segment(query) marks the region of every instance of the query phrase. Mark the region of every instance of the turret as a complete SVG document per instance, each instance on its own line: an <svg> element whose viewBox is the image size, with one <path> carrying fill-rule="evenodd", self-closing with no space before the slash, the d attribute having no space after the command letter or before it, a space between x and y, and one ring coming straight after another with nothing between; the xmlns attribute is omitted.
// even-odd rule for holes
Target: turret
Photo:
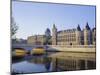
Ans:
<svg viewBox="0 0 100 75"><path fill-rule="evenodd" d="M57 45L57 29L55 25L56 24L53 24L52 33L52 45Z"/></svg>
<svg viewBox="0 0 100 75"><path fill-rule="evenodd" d="M81 45L81 29L79 23L76 30L76 45Z"/></svg>
<svg viewBox="0 0 100 75"><path fill-rule="evenodd" d="M93 28L92 31L92 44L95 45L96 45L96 28Z"/></svg>
<svg viewBox="0 0 100 75"><path fill-rule="evenodd" d="M90 39L92 38L91 35L91 30L88 24L88 22L87 22L85 27L84 30L84 45L88 45L91 44L92 40Z"/></svg>

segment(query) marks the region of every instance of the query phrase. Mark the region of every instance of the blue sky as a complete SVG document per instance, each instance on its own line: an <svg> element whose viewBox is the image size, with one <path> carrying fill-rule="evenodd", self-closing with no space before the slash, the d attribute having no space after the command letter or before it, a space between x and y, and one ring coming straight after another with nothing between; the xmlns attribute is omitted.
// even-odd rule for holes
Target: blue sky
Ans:
<svg viewBox="0 0 100 75"><path fill-rule="evenodd" d="M95 6L86 6L74 5L60 4L42 3L26 2L13 1L12 4L12 15L14 18L19 27L19 29L16 35L17 38L22 38L26 39L29 36L37 34L44 34L44 33L47 27L48 28L51 30L52 30L52 27L55 22L55 24L58 30L63 30L71 28L76 28L78 24L79 24L82 29L85 27L86 23L87 22L88 22L90 27L92 28L95 27Z"/></svg>

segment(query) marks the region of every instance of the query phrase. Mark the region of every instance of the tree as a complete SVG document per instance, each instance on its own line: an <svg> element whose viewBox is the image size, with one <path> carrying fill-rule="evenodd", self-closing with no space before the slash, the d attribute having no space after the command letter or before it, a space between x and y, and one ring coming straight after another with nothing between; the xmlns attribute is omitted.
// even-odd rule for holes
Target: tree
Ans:
<svg viewBox="0 0 100 75"><path fill-rule="evenodd" d="M15 21L14 22L14 18L12 16L11 23L11 35L12 37L17 33L18 27Z"/></svg>
<svg viewBox="0 0 100 75"><path fill-rule="evenodd" d="M51 44L51 33L49 28L47 28L45 32L45 44Z"/></svg>

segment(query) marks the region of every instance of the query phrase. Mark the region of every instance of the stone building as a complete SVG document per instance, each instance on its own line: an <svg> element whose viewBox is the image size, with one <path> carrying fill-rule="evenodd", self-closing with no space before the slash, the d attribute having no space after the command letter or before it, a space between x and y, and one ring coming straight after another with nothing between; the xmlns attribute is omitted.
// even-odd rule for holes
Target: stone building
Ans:
<svg viewBox="0 0 100 75"><path fill-rule="evenodd" d="M52 30L52 43L53 45L57 45L57 28L56 28L54 23Z"/></svg>
<svg viewBox="0 0 100 75"><path fill-rule="evenodd" d="M92 42L94 46L96 43L96 28L93 28L92 31Z"/></svg>
<svg viewBox="0 0 100 75"><path fill-rule="evenodd" d="M79 24L76 28L72 29L68 29L59 31L58 30L55 25L56 24L53 24L52 33L51 39L50 39L52 43L52 45L95 45L96 43L96 28L91 29L88 24L87 22L84 28L85 29L81 29ZM45 35L35 35L33 36L29 36L27 40L28 45L29 44L40 45L44 45L45 43Z"/></svg>
<svg viewBox="0 0 100 75"><path fill-rule="evenodd" d="M44 39L45 41L44 35L35 35L33 36L29 36L27 40L27 43L30 44L39 45L43 45L44 43Z"/></svg>
<svg viewBox="0 0 100 75"><path fill-rule="evenodd" d="M89 23L87 23L83 31L84 31L84 45L87 45L92 44L92 33L90 28L88 24Z"/></svg>
<svg viewBox="0 0 100 75"><path fill-rule="evenodd" d="M95 44L95 42L96 36L95 38L96 33L94 32L96 32L94 28L91 32L91 30L87 22L86 25L84 29L82 31L79 25L78 24L77 28L73 29L69 29L65 30L57 31L57 29L54 23L54 26L53 24L52 33L52 45L88 45Z"/></svg>

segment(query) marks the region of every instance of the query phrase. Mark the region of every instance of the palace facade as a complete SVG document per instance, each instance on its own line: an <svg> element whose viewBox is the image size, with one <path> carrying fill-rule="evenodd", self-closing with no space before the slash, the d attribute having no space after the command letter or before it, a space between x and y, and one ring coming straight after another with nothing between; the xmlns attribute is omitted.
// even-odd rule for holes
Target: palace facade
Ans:
<svg viewBox="0 0 100 75"><path fill-rule="evenodd" d="M96 28L91 29L88 24L87 22L86 25L84 29L81 29L79 25L75 28L73 29L68 29L59 31L54 23L52 30L52 35L51 39L52 41L52 45L95 45L96 43ZM29 36L27 40L27 43L30 44L40 45L44 45L45 39L45 35L35 35L33 36Z"/></svg>
<svg viewBox="0 0 100 75"><path fill-rule="evenodd" d="M84 29L82 31L79 25L78 24L77 28L73 29L70 29L58 31L58 30L55 25L56 24L53 25L52 32L52 45L93 45L91 44L95 45L96 43L96 28L93 28L92 31L88 24L87 22L86 25Z"/></svg>

